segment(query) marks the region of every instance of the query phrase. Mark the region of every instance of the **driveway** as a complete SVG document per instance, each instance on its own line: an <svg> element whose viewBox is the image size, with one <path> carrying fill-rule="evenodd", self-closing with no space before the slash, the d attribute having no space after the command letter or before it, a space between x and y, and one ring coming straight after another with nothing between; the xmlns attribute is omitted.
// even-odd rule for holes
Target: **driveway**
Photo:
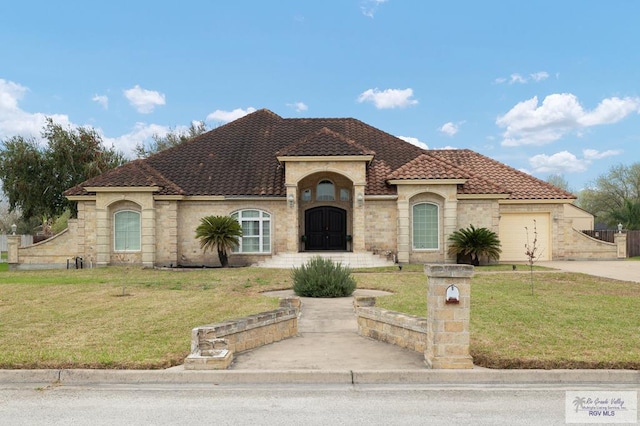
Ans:
<svg viewBox="0 0 640 426"><path fill-rule="evenodd" d="M582 273L595 276L625 281L640 283L640 261L633 261L613 260L611 261L550 261L537 263L538 265L570 272Z"/></svg>

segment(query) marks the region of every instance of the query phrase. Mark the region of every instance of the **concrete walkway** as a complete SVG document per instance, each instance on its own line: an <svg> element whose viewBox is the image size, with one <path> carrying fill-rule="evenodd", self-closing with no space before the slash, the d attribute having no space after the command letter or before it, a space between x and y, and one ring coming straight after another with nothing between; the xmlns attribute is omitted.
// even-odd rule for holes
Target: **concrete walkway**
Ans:
<svg viewBox="0 0 640 426"><path fill-rule="evenodd" d="M237 355L230 369L234 370L409 370L422 370L426 368L423 354L389 344L362 337L357 334L357 322L353 305L353 297L341 298L301 298L302 306L298 326L299 336L254 349ZM355 295L384 295L389 293L371 290L356 290ZM266 293L271 296L285 297L294 295L290 289L283 291Z"/></svg>
<svg viewBox="0 0 640 426"><path fill-rule="evenodd" d="M595 276L633 282L640 283L640 261L616 260L610 261L550 261L537 263L538 265L570 272L582 273Z"/></svg>

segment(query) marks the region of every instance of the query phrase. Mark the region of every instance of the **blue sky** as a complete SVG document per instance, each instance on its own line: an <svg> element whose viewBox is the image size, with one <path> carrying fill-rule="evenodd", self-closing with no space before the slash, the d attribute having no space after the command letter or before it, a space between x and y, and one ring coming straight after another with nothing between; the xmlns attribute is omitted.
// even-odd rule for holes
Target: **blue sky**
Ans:
<svg viewBox="0 0 640 426"><path fill-rule="evenodd" d="M105 142L131 155L133 146L171 128L181 130L193 120L204 120L210 129L256 109L267 108L284 117L352 117L431 149L468 148L544 179L551 174L562 174L576 192L614 165L635 163L640 157L640 58L638 54L640 2L579 0L522 2L517 1L325 0L137 2L116 0L99 2L73 1L56 2L36 0L6 3L0 15L0 140L16 135L37 137L47 115L63 125L92 125L103 135Z"/></svg>

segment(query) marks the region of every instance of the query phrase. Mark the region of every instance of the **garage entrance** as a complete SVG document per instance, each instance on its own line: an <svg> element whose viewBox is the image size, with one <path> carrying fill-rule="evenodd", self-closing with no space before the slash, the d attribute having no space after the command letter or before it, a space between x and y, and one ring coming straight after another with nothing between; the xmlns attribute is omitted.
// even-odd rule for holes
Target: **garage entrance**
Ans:
<svg viewBox="0 0 640 426"><path fill-rule="evenodd" d="M552 249L551 240L550 213L502 213L499 224L499 237L501 244L502 252L500 257L500 261L505 262L527 262L528 258L526 255L527 233L526 226L528 229L528 234L529 244L532 245L534 237L534 219L537 232L537 241L536 246L540 255L538 260L542 261L551 260Z"/></svg>

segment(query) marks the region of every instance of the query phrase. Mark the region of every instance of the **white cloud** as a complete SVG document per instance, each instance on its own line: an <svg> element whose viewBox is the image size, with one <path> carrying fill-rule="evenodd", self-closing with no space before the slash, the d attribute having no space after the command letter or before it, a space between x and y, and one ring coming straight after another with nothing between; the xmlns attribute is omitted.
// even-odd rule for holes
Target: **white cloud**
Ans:
<svg viewBox="0 0 640 426"><path fill-rule="evenodd" d="M545 71L542 71L538 72L530 74L530 76L533 80L537 82L547 79L549 76L549 74Z"/></svg>
<svg viewBox="0 0 640 426"><path fill-rule="evenodd" d="M363 14L368 17L373 18L379 6L388 0L362 0L360 8Z"/></svg>
<svg viewBox="0 0 640 426"><path fill-rule="evenodd" d="M256 109L252 107L249 107L245 110L238 108L231 111L217 110L211 113L206 117L206 121L230 122L251 113L256 111Z"/></svg>
<svg viewBox="0 0 640 426"><path fill-rule="evenodd" d="M413 145L417 146L424 149L429 149L426 143L425 143L421 141L417 138L413 137L401 136L397 136L397 138L398 138Z"/></svg>
<svg viewBox="0 0 640 426"><path fill-rule="evenodd" d="M563 151L549 156L544 154L536 155L530 158L529 161L535 172L542 173L553 173L576 172L582 172L587 170L588 161L579 159L573 154L567 151Z"/></svg>
<svg viewBox="0 0 640 426"><path fill-rule="evenodd" d="M102 137L105 145L109 147L112 146L123 153L128 157L133 157L136 145L143 144L150 139L154 135L164 136L165 134L171 130L169 127L156 124L149 124L138 122L130 132L120 136L112 138L104 136L101 129L97 130ZM176 128L175 131L180 131L182 128Z"/></svg>
<svg viewBox="0 0 640 426"><path fill-rule="evenodd" d="M411 88L403 89L387 89L381 92L376 88L374 89L369 89L359 95L358 102L373 102L377 109L403 108L408 106L418 104L417 100L411 98L413 95L413 91Z"/></svg>
<svg viewBox="0 0 640 426"><path fill-rule="evenodd" d="M144 89L137 85L136 84L133 88L124 90L124 94L134 108L140 113L147 114L153 112L156 106L165 105L165 95L158 92Z"/></svg>
<svg viewBox="0 0 640 426"><path fill-rule="evenodd" d="M622 150L609 150L601 152L596 150L590 149L584 149L583 154L584 158L589 161L594 160L602 159L607 157L614 156L622 154Z"/></svg>
<svg viewBox="0 0 640 426"><path fill-rule="evenodd" d="M19 135L25 137L34 137L39 140L41 131L46 122L46 118L50 116L56 123L66 126L70 124L68 116L60 114L30 113L23 110L19 107L19 103L29 89L15 82L0 79L0 139Z"/></svg>
<svg viewBox="0 0 640 426"><path fill-rule="evenodd" d="M517 73L510 74L509 78L501 77L496 78L494 81L495 84L502 84L504 83L513 84L517 83L522 84L526 84L530 81L541 82L549 77L549 73L545 71L538 71L540 72L531 73L527 78L521 74Z"/></svg>
<svg viewBox="0 0 640 426"><path fill-rule="evenodd" d="M609 150L601 152L593 149L585 149L582 153L584 158L579 158L575 155L567 151L562 151L549 156L544 154L536 155L530 158L529 161L535 172L542 173L554 173L559 174L577 172L584 172L593 161L616 155L620 155L623 152L619 150Z"/></svg>
<svg viewBox="0 0 640 426"><path fill-rule="evenodd" d="M295 103L290 103L286 105L294 109L295 109L296 112L301 112L306 111L308 110L308 106L302 102L293 102Z"/></svg>
<svg viewBox="0 0 640 426"><path fill-rule="evenodd" d="M615 97L605 99L592 111L585 111L575 95L567 93L548 95L539 106L537 96L517 104L509 111L496 119L496 124L500 127L506 129L503 135L502 146L541 145L558 140L565 134L591 126L614 123L623 119L632 112L640 112L640 98L619 98Z"/></svg>
<svg viewBox="0 0 640 426"><path fill-rule="evenodd" d="M510 75L509 84L519 83L523 84L527 82L527 80L519 74L517 73L515 73Z"/></svg>
<svg viewBox="0 0 640 426"><path fill-rule="evenodd" d="M92 99L92 101L99 103L104 109L108 109L108 97L105 95L98 95L96 94Z"/></svg>
<svg viewBox="0 0 640 426"><path fill-rule="evenodd" d="M458 133L459 129L461 123L459 123L447 122L438 129L440 132L450 137L452 137L456 134Z"/></svg>

